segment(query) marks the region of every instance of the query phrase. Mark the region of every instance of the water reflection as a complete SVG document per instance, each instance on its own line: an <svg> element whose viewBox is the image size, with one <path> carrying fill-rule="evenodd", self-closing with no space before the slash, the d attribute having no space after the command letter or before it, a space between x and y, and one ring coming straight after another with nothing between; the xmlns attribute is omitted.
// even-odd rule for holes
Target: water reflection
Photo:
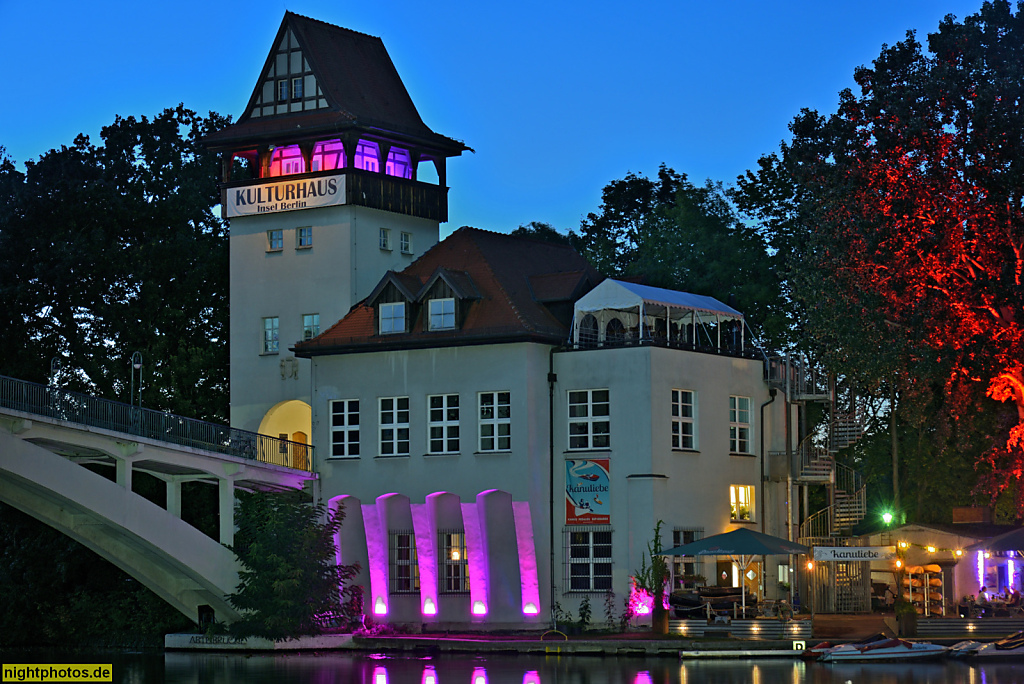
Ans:
<svg viewBox="0 0 1024 684"><path fill-rule="evenodd" d="M192 684L253 684L287 682L306 684L770 684L1004 684L1024 681L1020 667L1008 662L971 665L960 662L860 664L831 665L790 660L723 661L686 661L681 663L670 658L617 658L496 655L487 657L459 656L388 657L331 653L276 655L250 655L167 653L163 655L164 682ZM117 681L139 681L125 670Z"/></svg>

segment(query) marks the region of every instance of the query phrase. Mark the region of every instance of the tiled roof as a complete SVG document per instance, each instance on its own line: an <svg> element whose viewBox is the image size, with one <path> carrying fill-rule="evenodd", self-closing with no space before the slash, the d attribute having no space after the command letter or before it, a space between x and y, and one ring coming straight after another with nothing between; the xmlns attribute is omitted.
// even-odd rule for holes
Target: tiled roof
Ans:
<svg viewBox="0 0 1024 684"><path fill-rule="evenodd" d="M462 302L467 308L464 319L456 330L424 331L422 307L413 306L413 319L408 333L381 335L377 333L375 309L365 300L354 307L344 318L312 340L296 344L294 350L299 357L337 353L348 353L388 349L492 343L516 340L530 340L557 345L568 340L571 308L551 309L536 297L530 281L542 276L541 282L561 283L558 289L564 292L587 292L603 278L570 246L464 227L436 245L398 275L406 283L416 280L424 284L440 269L446 269L448 275L457 274L462 290L473 289L480 297Z"/></svg>
<svg viewBox="0 0 1024 684"><path fill-rule="evenodd" d="M214 149L225 148L241 142L288 142L288 137L307 138L328 133L337 134L347 129L376 130L386 137L389 133L457 155L468 148L462 143L436 133L424 124L381 39L287 11L246 110L238 123L208 136L203 142ZM270 65L281 37L288 28L292 30L330 106L328 110L322 109L249 119L265 74Z"/></svg>

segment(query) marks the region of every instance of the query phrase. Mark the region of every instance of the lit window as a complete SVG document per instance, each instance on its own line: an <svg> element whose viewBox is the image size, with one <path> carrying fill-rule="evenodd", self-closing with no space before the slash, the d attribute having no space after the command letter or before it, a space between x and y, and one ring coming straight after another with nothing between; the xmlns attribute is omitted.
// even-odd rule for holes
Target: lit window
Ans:
<svg viewBox="0 0 1024 684"><path fill-rule="evenodd" d="M391 229L381 228L379 230L379 249L390 251L392 249L391 242Z"/></svg>
<svg viewBox="0 0 1024 684"><path fill-rule="evenodd" d="M314 147L312 158L313 171L339 169L345 167L346 159L344 147L340 140L335 139L323 142L318 142Z"/></svg>
<svg viewBox="0 0 1024 684"><path fill-rule="evenodd" d="M392 303L381 303L379 306L379 326L380 334L400 333L405 331L406 327L405 322L405 302L394 302Z"/></svg>
<svg viewBox="0 0 1024 684"><path fill-rule="evenodd" d="M377 143L364 140L359 140L357 145L356 152L353 164L355 168L373 172L379 172L379 164L378 147Z"/></svg>
<svg viewBox="0 0 1024 684"><path fill-rule="evenodd" d="M510 437L511 422L510 415L510 392L485 392L479 394L479 404L480 416L479 431L480 441L479 448L480 452L503 451L511 450Z"/></svg>
<svg viewBox="0 0 1024 684"><path fill-rule="evenodd" d="M468 561L464 530L440 530L439 535L439 544L440 556L439 561L440 593L466 593L470 590Z"/></svg>
<svg viewBox="0 0 1024 684"><path fill-rule="evenodd" d="M263 323L262 353L267 354L275 354L279 352L279 317L266 317L262 319Z"/></svg>
<svg viewBox="0 0 1024 684"><path fill-rule="evenodd" d="M303 341L307 341L313 338L320 334L319 314L303 314Z"/></svg>
<svg viewBox="0 0 1024 684"><path fill-rule="evenodd" d="M451 329L455 328L455 303L454 298L446 298L442 299L433 299L429 301L429 330L438 330Z"/></svg>
<svg viewBox="0 0 1024 684"><path fill-rule="evenodd" d="M301 149L298 145L279 146L272 152L268 176L273 177L303 173L305 172L305 161Z"/></svg>
<svg viewBox="0 0 1024 684"><path fill-rule="evenodd" d="M278 80L278 101L287 101L289 93L289 85L287 80Z"/></svg>
<svg viewBox="0 0 1024 684"><path fill-rule="evenodd" d="M419 578L417 554L414 532L410 531L396 531L390 533L390 567L391 593L413 593L419 591Z"/></svg>
<svg viewBox="0 0 1024 684"><path fill-rule="evenodd" d="M595 390L569 391L568 396L569 422L569 449L574 450L610 448L609 396L609 389Z"/></svg>
<svg viewBox="0 0 1024 684"><path fill-rule="evenodd" d="M412 254L412 237L411 233L405 232L400 232L400 251L404 254Z"/></svg>
<svg viewBox="0 0 1024 684"><path fill-rule="evenodd" d="M410 437L409 422L410 414L408 397L379 398L380 436L380 444L379 455L384 456L408 456L410 452Z"/></svg>
<svg viewBox="0 0 1024 684"><path fill-rule="evenodd" d="M751 417L749 397L735 396L729 396L730 443L730 453L750 454L750 423Z"/></svg>
<svg viewBox="0 0 1024 684"><path fill-rule="evenodd" d="M267 230L267 236L268 244L267 251L279 251L283 250L283 229L276 229L274 230Z"/></svg>
<svg viewBox="0 0 1024 684"><path fill-rule="evenodd" d="M607 528L584 528L565 530L568 583L570 591L606 591L612 588L612 531Z"/></svg>
<svg viewBox="0 0 1024 684"><path fill-rule="evenodd" d="M754 488L751 486L737 485L730 485L730 514L731 520L738 521L753 521L754 498Z"/></svg>
<svg viewBox="0 0 1024 684"><path fill-rule="evenodd" d="M312 226L307 226L305 227L299 227L296 234L297 238L296 246L301 249L304 248L308 248L312 246Z"/></svg>
<svg viewBox="0 0 1024 684"><path fill-rule="evenodd" d="M703 575L703 563L694 557L674 557L672 566L673 582L672 589L693 588L698 581L698 577ZM672 548L693 542L704 538L704 528L675 528L672 533Z"/></svg>
<svg viewBox="0 0 1024 684"><path fill-rule="evenodd" d="M407 150L400 148L392 147L389 152L385 170L386 175L409 179L412 179L412 166L410 156Z"/></svg>
<svg viewBox="0 0 1024 684"><path fill-rule="evenodd" d="M672 420L671 445L673 449L683 449L692 450L697 448L696 419L696 397L695 392L688 390L680 390L672 389L671 394L671 408Z"/></svg>
<svg viewBox="0 0 1024 684"><path fill-rule="evenodd" d="M330 402L331 412L331 423L332 445L331 456L335 458L357 457L360 455L359 400L335 400Z"/></svg>
<svg viewBox="0 0 1024 684"><path fill-rule="evenodd" d="M297 100L303 98L303 79L300 77L292 79L292 98Z"/></svg>
<svg viewBox="0 0 1024 684"><path fill-rule="evenodd" d="M433 454L448 453L458 453L460 448L460 428L459 423L460 413L458 393L448 395L434 395L428 396L428 452Z"/></svg>

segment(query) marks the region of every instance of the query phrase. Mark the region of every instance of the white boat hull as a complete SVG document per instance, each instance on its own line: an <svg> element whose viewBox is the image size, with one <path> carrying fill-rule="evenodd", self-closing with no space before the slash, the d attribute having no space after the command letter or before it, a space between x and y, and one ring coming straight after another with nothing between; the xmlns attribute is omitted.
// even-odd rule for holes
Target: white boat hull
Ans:
<svg viewBox="0 0 1024 684"><path fill-rule="evenodd" d="M847 644L833 648L819 658L820 662L873 662L922 660L941 657L948 651L947 647L924 642L911 642L895 639L868 644Z"/></svg>

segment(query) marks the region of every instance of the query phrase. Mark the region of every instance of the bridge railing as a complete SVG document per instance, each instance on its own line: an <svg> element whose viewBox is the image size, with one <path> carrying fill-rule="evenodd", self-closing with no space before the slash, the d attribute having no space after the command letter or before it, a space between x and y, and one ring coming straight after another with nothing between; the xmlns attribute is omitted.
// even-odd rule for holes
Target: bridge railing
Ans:
<svg viewBox="0 0 1024 684"><path fill-rule="evenodd" d="M109 400L7 377L0 375L0 407L74 423L117 431L169 443L312 472L314 468L314 446L160 411L137 407Z"/></svg>

